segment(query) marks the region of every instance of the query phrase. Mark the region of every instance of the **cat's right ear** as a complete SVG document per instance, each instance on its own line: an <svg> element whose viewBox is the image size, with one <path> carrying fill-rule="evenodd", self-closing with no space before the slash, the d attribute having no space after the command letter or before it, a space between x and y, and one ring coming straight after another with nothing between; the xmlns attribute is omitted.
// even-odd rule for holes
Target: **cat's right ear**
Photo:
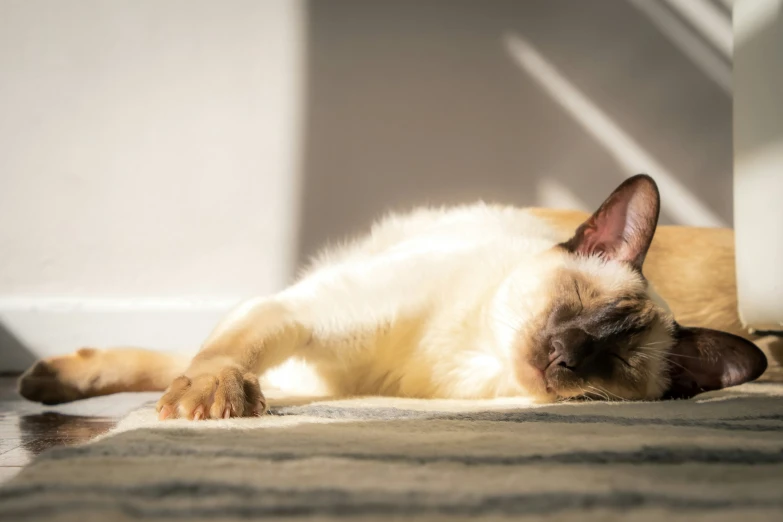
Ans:
<svg viewBox="0 0 783 522"><path fill-rule="evenodd" d="M656 183L650 176L639 174L626 180L609 196L595 213L577 229L573 237L561 245L570 252L588 256L599 255L607 259L613 259L627 263L640 272L647 252L652 241L657 225L660 207L660 198Z"/></svg>

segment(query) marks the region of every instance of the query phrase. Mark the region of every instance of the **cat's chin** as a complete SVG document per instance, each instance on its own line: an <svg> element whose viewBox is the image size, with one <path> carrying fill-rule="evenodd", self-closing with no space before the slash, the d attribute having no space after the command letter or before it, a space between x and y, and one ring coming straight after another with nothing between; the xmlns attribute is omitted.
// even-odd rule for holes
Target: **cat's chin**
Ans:
<svg viewBox="0 0 783 522"><path fill-rule="evenodd" d="M527 362L521 362L515 365L515 371L517 382L527 395L532 398L535 402L542 403L549 403L556 402L559 398L558 394L548 383L544 372Z"/></svg>
<svg viewBox="0 0 783 522"><path fill-rule="evenodd" d="M536 403L542 404L553 403L565 400L577 398L583 394L583 390L578 387L569 386L567 383L559 382L563 380L551 375L548 377L546 373L530 363L524 362L516 365L516 377L519 384L526 394Z"/></svg>

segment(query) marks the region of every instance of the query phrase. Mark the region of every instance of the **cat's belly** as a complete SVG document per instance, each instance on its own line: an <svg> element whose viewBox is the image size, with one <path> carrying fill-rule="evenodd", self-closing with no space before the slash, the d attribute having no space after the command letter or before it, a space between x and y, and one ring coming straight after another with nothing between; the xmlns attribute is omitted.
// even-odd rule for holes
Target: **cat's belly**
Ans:
<svg viewBox="0 0 783 522"><path fill-rule="evenodd" d="M286 395L307 396L349 396L366 395L432 397L432 387L427 374L420 376L419 383L412 385L411 374L405 375L390 368L383 368L378 365L357 365L349 368L303 361L304 360L290 360L266 373L261 379L262 387L283 391Z"/></svg>
<svg viewBox="0 0 783 522"><path fill-rule="evenodd" d="M374 356L340 364L292 359L262 376L262 387L280 390L287 395L310 396L353 396L370 395L421 398L482 399L524 395L506 362L490 354L479 351L461 350L438 350L434 353L431 347L419 347L401 358L399 352L409 351L403 348L391 355L387 352L376 352Z"/></svg>
<svg viewBox="0 0 783 522"><path fill-rule="evenodd" d="M331 396L335 394L328 382L321 377L315 366L300 359L292 358L277 367L271 369L261 376L261 383L262 389L272 389L282 391L287 395L302 396Z"/></svg>
<svg viewBox="0 0 783 522"><path fill-rule="evenodd" d="M279 367L271 370L263 376L262 383L288 393L294 394L342 396L369 395L405 396L427 397L432 396L431 378L433 374L431 366L419 356L423 321L420 316L407 319L398 318L394 321L383 321L379 324L355 331L345 332L316 333L300 358L288 361Z"/></svg>
<svg viewBox="0 0 783 522"><path fill-rule="evenodd" d="M271 386L292 394L344 396L371 395L423 398L445 398L474 399L525 394L518 384L508 353L498 349L495 331L485 328L481 312L468 309L452 314L438 313L440 300L428 299L417 308L409 308L383 318L377 316L368 318L365 327L346 330L331 328L314 330L309 344L300 351L301 358L268 372L265 381ZM469 295L464 286L458 296L467 300Z"/></svg>

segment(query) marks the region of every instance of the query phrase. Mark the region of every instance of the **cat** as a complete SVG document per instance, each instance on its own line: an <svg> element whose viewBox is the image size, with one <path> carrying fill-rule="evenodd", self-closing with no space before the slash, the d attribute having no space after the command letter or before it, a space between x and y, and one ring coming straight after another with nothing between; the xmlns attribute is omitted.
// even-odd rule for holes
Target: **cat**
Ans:
<svg viewBox="0 0 783 522"><path fill-rule="evenodd" d="M584 398L614 400L649 400L684 398L757 379L768 366L764 353L750 341L731 333L678 324L669 306L644 275L645 261L657 227L660 199L654 179L641 173L626 180L565 240L545 211L481 204L439 209L426 208L380 220L365 237L322 253L296 283L277 294L244 302L221 322L189 362L176 355L130 348L113 350L81 349L74 354L40 361L20 379L20 393L30 399L51 404L124 390L165 390L157 406L159 418L207 419L261 415L267 407L258 376L275 387L340 396L377 395L408 397L470 399L521 396L540 402Z"/></svg>

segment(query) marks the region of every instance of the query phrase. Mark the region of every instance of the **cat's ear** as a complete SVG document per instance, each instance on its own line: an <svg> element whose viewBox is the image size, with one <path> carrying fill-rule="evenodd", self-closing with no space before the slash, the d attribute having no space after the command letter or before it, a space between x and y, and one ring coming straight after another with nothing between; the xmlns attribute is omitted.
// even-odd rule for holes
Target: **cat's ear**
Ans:
<svg viewBox="0 0 783 522"><path fill-rule="evenodd" d="M561 245L571 252L586 255L600 255L606 258L626 262L641 272L642 266L657 226L660 206L660 198L656 184L652 178L644 174L640 174L627 179L609 196L595 213L577 229L574 236Z"/></svg>
<svg viewBox="0 0 783 522"><path fill-rule="evenodd" d="M763 352L753 343L736 335L704 328L688 328L675 325L675 342L668 356L670 385L663 398L689 398L700 393L737 385L754 380L761 376L767 368L767 359Z"/></svg>

